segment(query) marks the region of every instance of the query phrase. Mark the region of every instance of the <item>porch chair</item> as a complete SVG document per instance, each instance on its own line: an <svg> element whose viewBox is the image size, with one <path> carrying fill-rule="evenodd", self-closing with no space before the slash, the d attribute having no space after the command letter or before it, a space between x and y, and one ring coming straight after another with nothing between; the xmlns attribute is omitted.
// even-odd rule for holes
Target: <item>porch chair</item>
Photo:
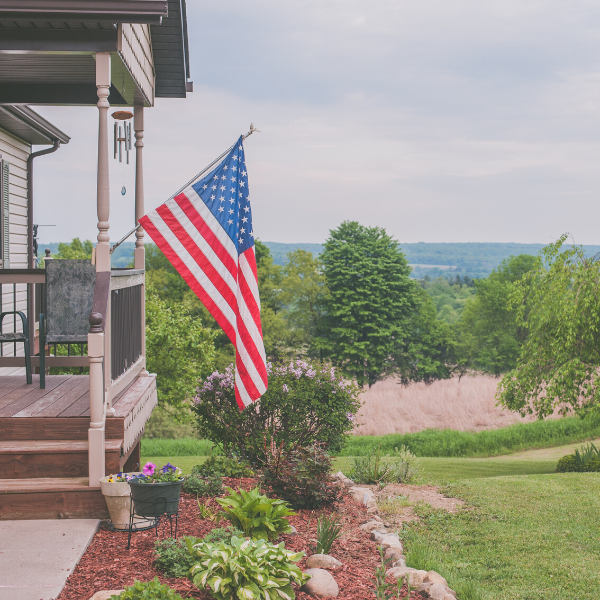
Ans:
<svg viewBox="0 0 600 600"><path fill-rule="evenodd" d="M45 313L40 313L40 388L45 389L45 345L50 344L86 344L90 325L88 319L92 309L96 276L96 269L89 259L52 259L45 261L46 283Z"/></svg>
<svg viewBox="0 0 600 600"><path fill-rule="evenodd" d="M26 379L27 384L32 384L32 373L30 349L28 322L27 318L22 311L6 311L0 313L0 343L5 342L23 342L24 344ZM14 332L2 333L2 324L6 315L15 315L15 321L18 315L21 319L22 325L22 332Z"/></svg>

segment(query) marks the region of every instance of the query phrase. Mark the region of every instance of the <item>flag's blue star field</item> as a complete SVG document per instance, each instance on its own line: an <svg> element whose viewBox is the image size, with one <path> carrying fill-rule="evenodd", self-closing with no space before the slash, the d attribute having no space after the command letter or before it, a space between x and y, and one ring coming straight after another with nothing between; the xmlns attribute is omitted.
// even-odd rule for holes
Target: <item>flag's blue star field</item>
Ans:
<svg viewBox="0 0 600 600"><path fill-rule="evenodd" d="M241 136L227 156L211 173L192 185L194 189L218 221L237 247L238 255L254 245L254 238L250 205L248 180L243 147L243 139Z"/></svg>

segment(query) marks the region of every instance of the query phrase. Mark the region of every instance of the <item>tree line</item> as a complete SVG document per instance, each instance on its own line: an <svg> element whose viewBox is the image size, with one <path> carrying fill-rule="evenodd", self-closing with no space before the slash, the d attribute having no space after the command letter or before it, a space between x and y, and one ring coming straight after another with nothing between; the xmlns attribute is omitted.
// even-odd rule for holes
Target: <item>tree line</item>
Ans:
<svg viewBox="0 0 600 600"><path fill-rule="evenodd" d="M600 278L600 262L579 247L566 246L566 235L543 249L537 257L523 254L505 259L487 278L475 280L458 276L451 279L411 280L411 268L399 245L384 229L347 221L331 232L318 258L301 248L288 253L286 265L276 265L266 244L255 242L264 344L269 361L280 362L300 358L330 362L363 387L391 376L401 383L433 381L476 371L502 377L497 398L507 407L525 414L549 415L557 405L565 412L587 413L599 405L600 395L597 385L600 356L600 307L596 297ZM234 349L209 313L155 245L146 245L147 293L147 367L158 374L161 402L177 410L184 408L200 380L216 369L222 371L234 360ZM87 256L92 244L77 240L61 246L58 258Z"/></svg>

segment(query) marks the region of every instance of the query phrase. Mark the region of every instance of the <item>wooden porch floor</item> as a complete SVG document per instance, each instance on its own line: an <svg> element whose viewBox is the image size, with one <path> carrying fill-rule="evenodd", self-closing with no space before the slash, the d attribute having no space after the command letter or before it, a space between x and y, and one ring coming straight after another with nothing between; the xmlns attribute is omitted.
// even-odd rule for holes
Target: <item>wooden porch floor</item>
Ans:
<svg viewBox="0 0 600 600"><path fill-rule="evenodd" d="M89 417L89 375L55 375L46 377L46 389L39 389L39 375L33 375L33 383L28 385L23 376L13 377L0 377L0 418L52 418ZM123 418L132 410L131 398L127 395L134 383L123 391L113 400L116 418ZM0 430L0 441L3 434Z"/></svg>

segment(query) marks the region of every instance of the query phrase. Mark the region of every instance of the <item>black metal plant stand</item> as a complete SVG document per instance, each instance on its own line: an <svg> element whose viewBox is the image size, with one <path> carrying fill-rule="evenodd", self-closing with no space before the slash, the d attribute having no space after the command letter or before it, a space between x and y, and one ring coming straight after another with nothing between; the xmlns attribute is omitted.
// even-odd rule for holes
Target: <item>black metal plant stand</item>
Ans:
<svg viewBox="0 0 600 600"><path fill-rule="evenodd" d="M130 507L130 516L128 528L119 531L128 531L128 541L127 550L130 550L131 539L132 532L144 531L154 528L158 539L158 527L162 517L166 516L168 518L170 527L170 536L177 539L178 521L178 506L176 512L170 514L166 511L168 500L165 496L154 497L152 502L143 502L143 513L149 513L154 515L150 518L144 514L141 514L136 511L136 503L132 497ZM173 519L175 522L175 534L173 537Z"/></svg>

